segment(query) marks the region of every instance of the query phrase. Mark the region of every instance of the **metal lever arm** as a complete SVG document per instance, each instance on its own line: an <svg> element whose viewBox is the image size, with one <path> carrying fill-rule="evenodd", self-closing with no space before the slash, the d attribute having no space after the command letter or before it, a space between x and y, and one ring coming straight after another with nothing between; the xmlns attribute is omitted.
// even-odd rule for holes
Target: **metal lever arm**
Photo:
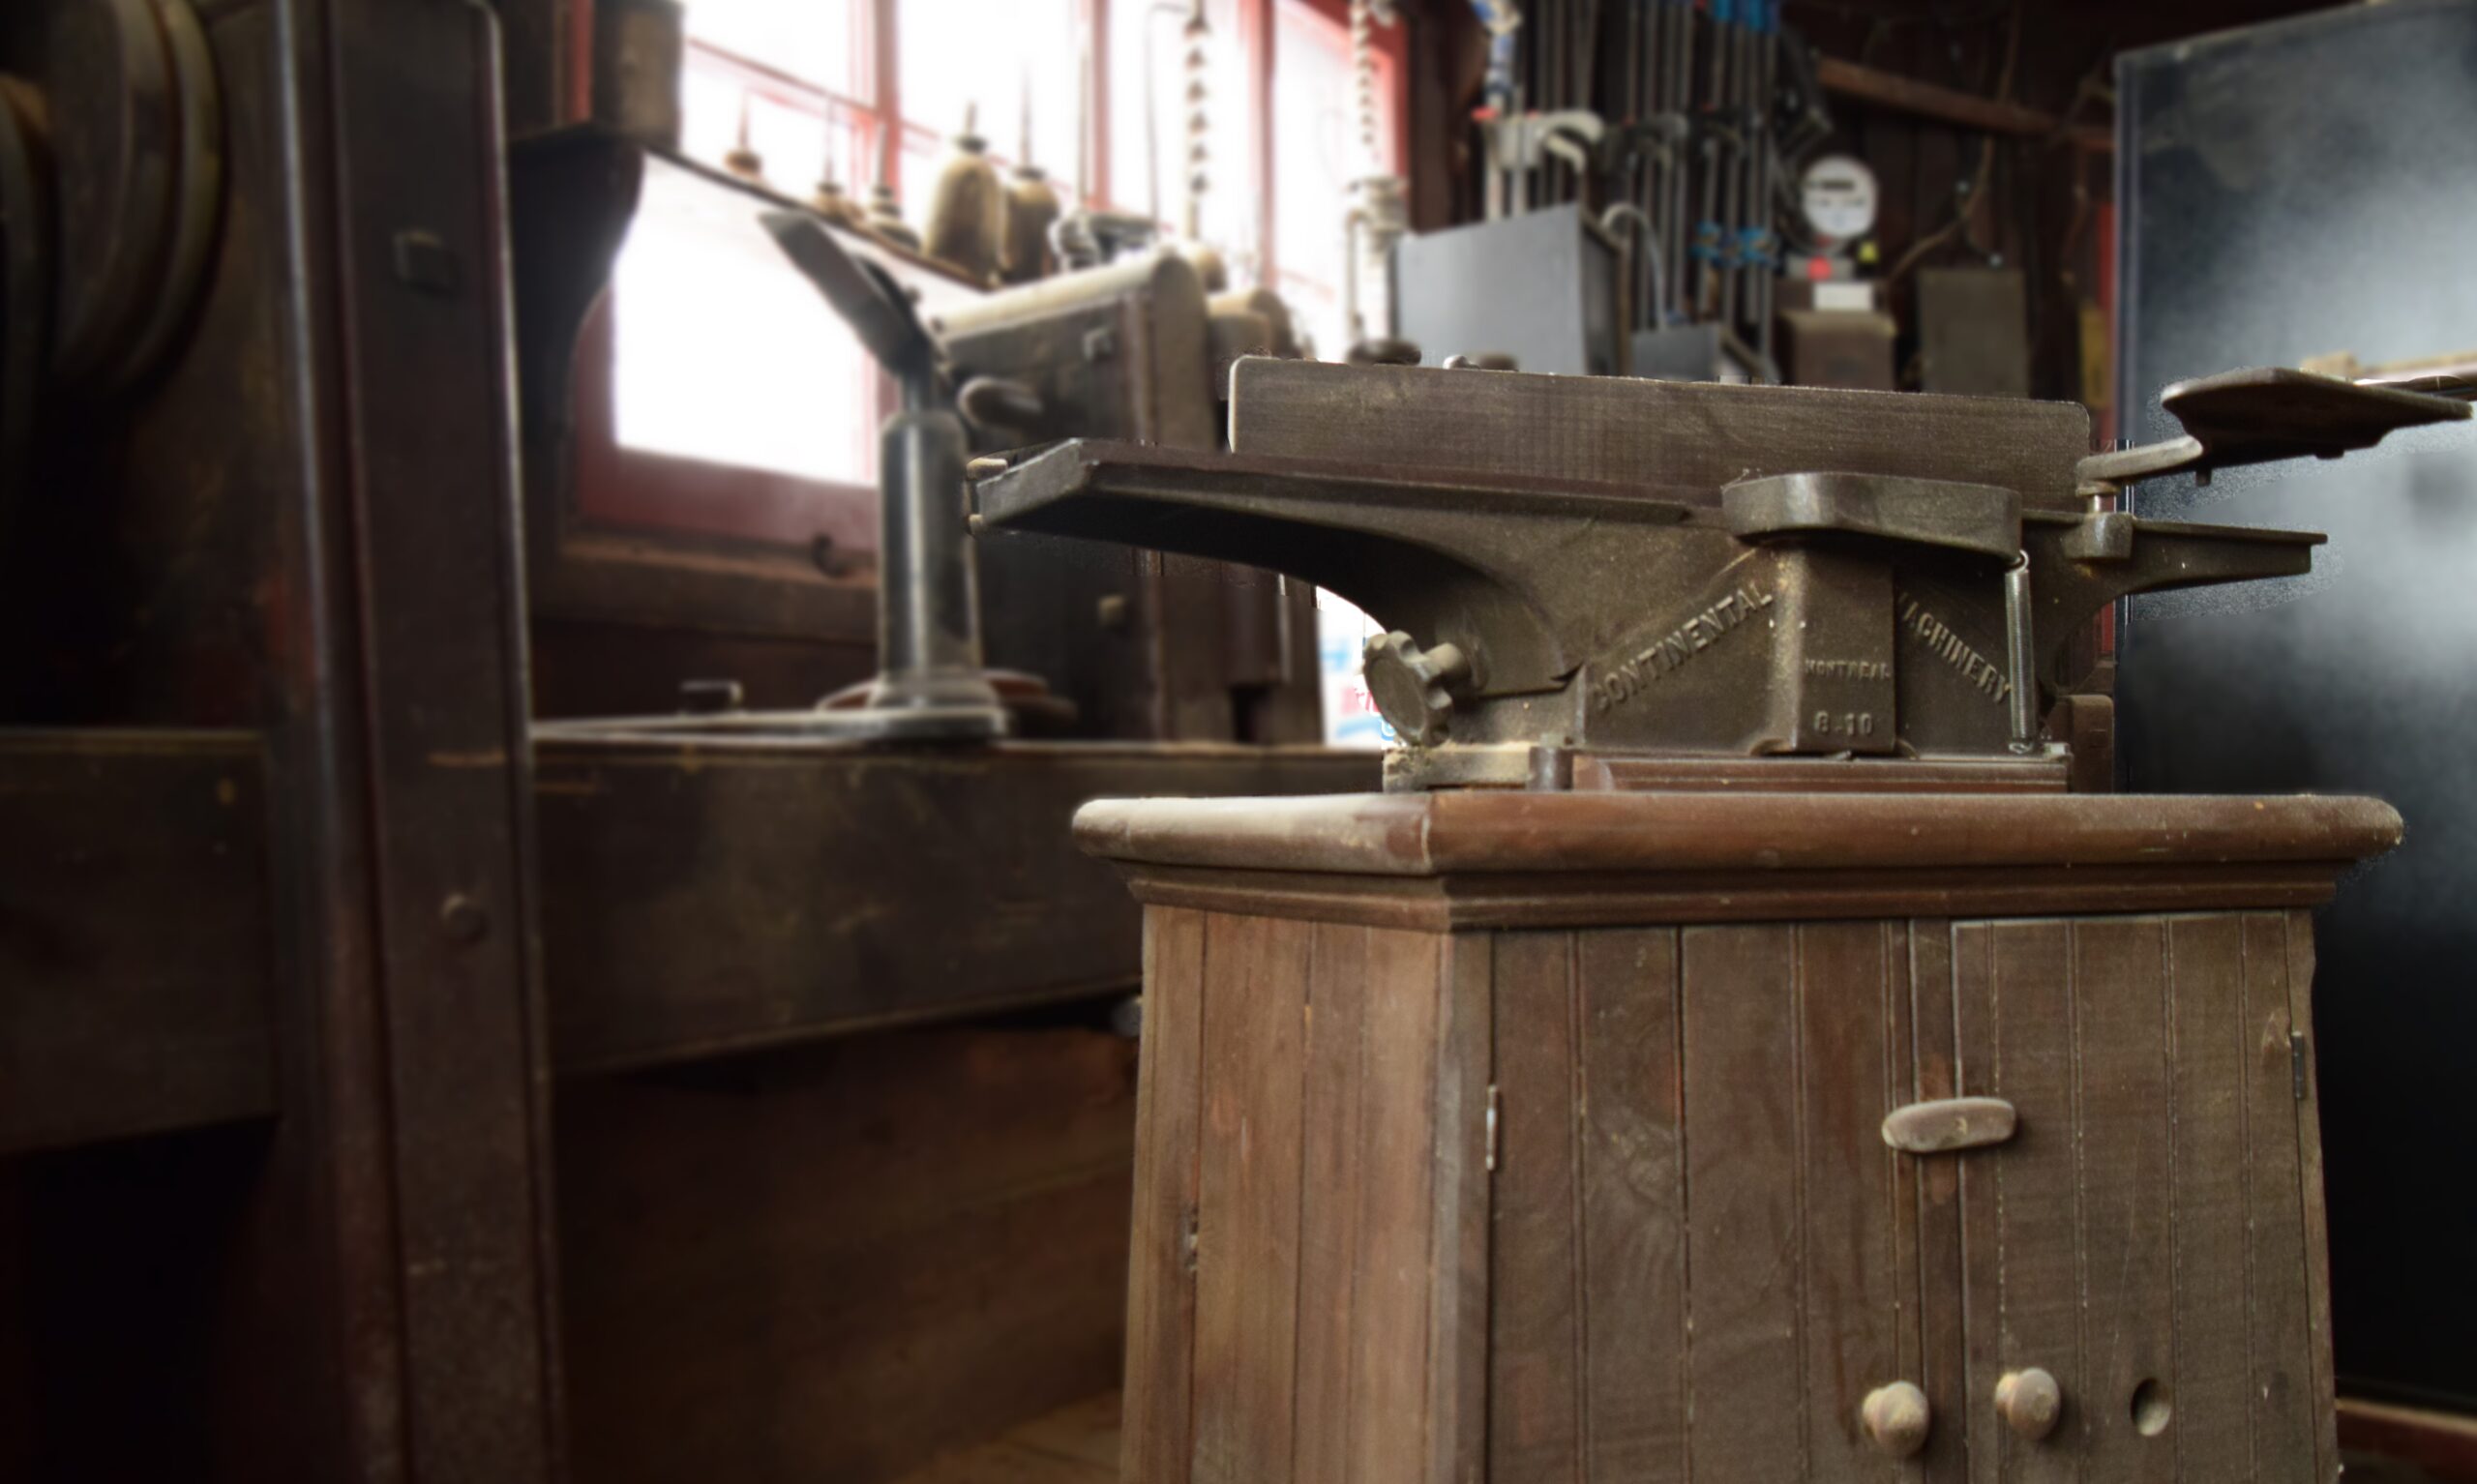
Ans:
<svg viewBox="0 0 2477 1484"><path fill-rule="evenodd" d="M902 289L880 268L853 256L813 217L801 213L770 212L761 217L763 225L791 262L814 283L870 354L904 385L908 405L923 405L935 374L938 348Z"/></svg>
<svg viewBox="0 0 2477 1484"><path fill-rule="evenodd" d="M2471 417L2471 406L2449 398L2377 385L2368 385L2286 368L2262 368L2230 371L2174 383L2163 394L2162 404L2187 430L2186 437L2086 457L2075 469L2082 485L2116 485L2181 472L2207 474L2210 470L2310 456L2330 459L2374 446L2393 430Z"/></svg>

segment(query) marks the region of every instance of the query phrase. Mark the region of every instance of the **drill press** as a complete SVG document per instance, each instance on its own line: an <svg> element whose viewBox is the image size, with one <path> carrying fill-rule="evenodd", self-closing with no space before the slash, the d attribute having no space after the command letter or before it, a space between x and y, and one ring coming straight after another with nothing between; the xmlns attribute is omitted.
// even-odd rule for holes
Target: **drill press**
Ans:
<svg viewBox="0 0 2477 1484"><path fill-rule="evenodd" d="M2076 638L2127 593L2304 574L2316 535L2141 520L2112 508L2127 481L2368 447L2392 430L2468 415L2461 402L2280 371L2230 372L2168 391L2188 437L2090 457L2081 408L2007 401L1242 360L1234 371L1230 455L1074 442L1027 455L975 489L982 528L1098 538L1268 566L1333 588L1387 628L1368 647L1368 683L1398 737L1382 795L1282 800L1100 801L1078 816L1084 846L1116 861L1148 909L1147 1007L1127 1389L1127 1477L1165 1479L1814 1479L2083 1469L2088 1476L2329 1479L2336 1465L2310 1019L2311 917L2343 869L2397 843L2399 816L2373 799L2116 796L2074 763L2104 731L2047 732L2070 699Z"/></svg>

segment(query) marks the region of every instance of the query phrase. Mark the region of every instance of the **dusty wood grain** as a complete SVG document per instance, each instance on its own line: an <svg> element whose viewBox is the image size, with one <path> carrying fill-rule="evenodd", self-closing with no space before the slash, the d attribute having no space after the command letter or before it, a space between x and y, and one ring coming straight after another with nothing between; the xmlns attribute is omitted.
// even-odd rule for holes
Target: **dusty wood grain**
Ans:
<svg viewBox="0 0 2477 1484"><path fill-rule="evenodd" d="M1367 1172L1356 1251L1348 1379L1352 1403L1345 1472L1331 1477L1365 1484L1420 1478L1444 1444L1432 1420L1435 1347L1443 1339L1431 1332L1433 1289L1452 1279L1436 1261L1438 1058L1445 995L1445 939L1432 935L1375 931L1368 939L1364 1054L1360 1071L1360 1168Z"/></svg>
<svg viewBox="0 0 2477 1484"><path fill-rule="evenodd" d="M15 733L0 746L0 1155L270 1114L277 1105L271 1015L275 922L266 857L268 803L258 738L242 733Z"/></svg>
<svg viewBox="0 0 2477 1484"><path fill-rule="evenodd" d="M1302 1041L1312 925L1266 918L1214 916L1207 924L1208 967L1203 1037L1204 1116L1199 1178L1192 1478L1199 1484L1283 1484L1292 1477L1300 1199Z"/></svg>
<svg viewBox="0 0 2477 1484"><path fill-rule="evenodd" d="M1587 1328L1585 1386L1585 1478L1654 1484L1686 1477L1685 1347L1682 1082L1678 1060L1678 935L1674 929L1591 931L1576 935L1576 993L1579 996L1582 1254L1586 1311L1598 1319Z"/></svg>
<svg viewBox="0 0 2477 1484"><path fill-rule="evenodd" d="M1044 1414L985 1444L952 1452L903 1477L899 1484L1117 1484L1121 1397L1109 1391Z"/></svg>
<svg viewBox="0 0 2477 1484"><path fill-rule="evenodd" d="M1312 928L1306 1001L1300 1212L1298 1231L1296 1476L1302 1480L1344 1480L1348 1475L1353 1428L1361 1400L1354 1396L1356 1289L1364 1276L1360 1264L1361 1204L1379 1168L1366 1158L1362 1118L1369 1111L1363 1095L1371 1007L1369 929L1321 924ZM1258 986L1233 986L1241 993L1258 993ZM1388 1213L1375 1211L1366 1219L1380 1223Z"/></svg>
<svg viewBox="0 0 2477 1484"><path fill-rule="evenodd" d="M2079 1143L2081 1282L2085 1377L2078 1419L2089 1477L2134 1484L2176 1477L2171 1219L2171 1085L2166 1054L2166 924L2157 917L2085 920L2072 925ZM2161 1387L2171 1408L2164 1430L2150 1436L2133 1426L2136 1393L2144 1386Z"/></svg>
<svg viewBox="0 0 2477 1484"><path fill-rule="evenodd" d="M1795 930L1785 926L1687 928L1681 948L1687 1178L1686 1214L1690 1345L1686 1358L1695 1478L1804 1479L1809 1468L1806 1395L1800 1356L1802 1316L1806 1312L1801 1247L1800 1175L1795 1099L1781 1096L1783 1078L1797 1064Z"/></svg>
<svg viewBox="0 0 2477 1484"><path fill-rule="evenodd" d="M2244 953L2241 919L2230 915L2173 919L2168 927L2173 1129L2174 1355L2172 1443L2180 1459L2180 1477L2198 1480L2239 1459L2252 1468L2253 1447L2246 1317L2251 1301L2246 1200Z"/></svg>
<svg viewBox="0 0 2477 1484"><path fill-rule="evenodd" d="M559 1089L556 1129L569 1432L577 1478L614 1481L891 1477L937 1452L1111 1387L1119 1377L1126 1295L1135 1049L1119 1038L1089 1031L898 1032L711 1068L573 1081Z"/></svg>
<svg viewBox="0 0 2477 1484"><path fill-rule="evenodd" d="M2317 1479L2337 1478L2342 1462L2338 1450L2336 1389L2330 1306L2326 1203L2322 1161L2318 1070L2313 1010L2313 988L2315 959L2311 914L2294 911L2280 915L2285 952L2291 1030L2306 1035L2302 1096L2295 1110L2298 1133L2300 1196L2307 1290L2307 1315L2311 1334L2308 1358L2313 1370L2310 1406L2314 1423ZM2249 937L2258 922L2266 935L2273 918L2268 914L2252 914L2246 919Z"/></svg>
<svg viewBox="0 0 2477 1484"><path fill-rule="evenodd" d="M1206 964L1205 914L1177 908L1151 908L1147 912L1145 1022L1140 1054L1139 1114L1134 1143L1135 1192L1127 1304L1128 1337L1124 1382L1124 1472L1129 1479L1172 1481L1185 1479L1190 1450L1196 1286L1189 1246L1197 1205L1198 1148L1202 1115L1201 1059Z"/></svg>
<svg viewBox="0 0 2477 1484"><path fill-rule="evenodd" d="M1139 971L1139 913L1110 872L1074 852L1067 825L1078 805L1099 794L1328 790L1370 776L1374 763L1315 750L1171 749L1018 744L963 756L888 753L787 741L595 741L561 732L540 746L539 815L545 865L543 929L555 1058L564 1071L644 1064L929 1016L1062 998L1134 984Z"/></svg>
<svg viewBox="0 0 2477 1484"><path fill-rule="evenodd" d="M1805 872L1688 870L1652 874L1473 874L1426 878L1139 865L1125 868L1131 893L1149 904L1431 931L1883 918L1918 914L1945 917L2001 917L2312 906L2329 901L2343 862L2126 866L1890 868Z"/></svg>
<svg viewBox="0 0 2477 1484"><path fill-rule="evenodd" d="M1933 1431L1918 1462L1929 1484L1958 1484L1968 1476L1964 1444L1977 1426L1968 1419L1966 1346L1962 1323L1970 1299L1961 1241L1961 1161L1902 1162L1904 1199L1916 1213L1914 1253L1904 1264L1904 1292L1919 1314L1917 1381L1945 1424ZM1909 923L1905 944L1910 1011L1906 1024L1913 1071L1912 1095L1924 1099L1957 1095L1955 1030L1954 925L1942 919L1924 919Z"/></svg>
<svg viewBox="0 0 2477 1484"><path fill-rule="evenodd" d="M1477 1484L1487 1476L1490 1365L1487 1320L1490 1295L1493 1189L1489 1159L1489 1090L1495 1075L1493 1034L1495 986L1492 937L1482 934L1456 934L1447 938L1435 1067L1435 1115L1429 1414L1432 1444L1424 1484Z"/></svg>
<svg viewBox="0 0 2477 1484"><path fill-rule="evenodd" d="M1866 1393L1891 1381L1917 1380L1902 1364L1904 1349L1914 1350L1915 1310L1904 1305L1898 1257L1917 1213L1896 1200L1902 1157L1884 1145L1882 1120L1910 1082L1905 1047L1895 1059L1890 924L1801 925L1796 931L1797 1077L1793 1089L1800 1126L1796 1162L1801 1189L1802 1367L1808 1478L1817 1482L1920 1476L1917 1461L1892 1469L1862 1432L1859 1413Z"/></svg>
<svg viewBox="0 0 2477 1484"><path fill-rule="evenodd" d="M2389 848L2400 840L2400 816L2377 799L2322 796L1976 795L1925 806L1911 796L1845 793L1565 793L1465 789L1437 792L1279 799L1103 799L1076 812L1075 835L1086 851L1116 860L1162 865L1388 876L1744 871L1782 872L1933 867L2203 865L2227 862L2345 861Z"/></svg>
<svg viewBox="0 0 2477 1484"><path fill-rule="evenodd" d="M1496 939L1494 1030L1499 1124L1489 1309L1490 1367L1488 1451L1490 1483L1579 1480L1586 1429L1583 1389L1588 1316L1582 1307L1576 1145L1577 1050L1574 1020L1572 935L1551 932L1502 935Z"/></svg>
<svg viewBox="0 0 2477 1484"><path fill-rule="evenodd" d="M2074 1450L2022 1443L1994 1423L1986 1401L2004 1370L2039 1365L2058 1378L2068 1401L2060 1433L2078 1433L2087 1397L2080 1306L2077 1108L2074 1082L2075 1013L2069 923L2028 922L1968 927L1955 935L1955 956L1963 967L1958 1029L1964 1092L2006 1097L2021 1112L2016 1139L1988 1160L1964 1162L1962 1174L1970 1281L1968 1409L1973 1479L2032 1483L2079 1477ZM1979 973L1984 994L1966 994Z"/></svg>
<svg viewBox="0 0 2477 1484"><path fill-rule="evenodd" d="M2307 1245L2299 1105L2295 1097L2289 1035L2293 1027L2293 959L2287 920L2277 914L2248 914L2244 921L2246 1116L2250 1147L2249 1221L2253 1234L2253 1303L2251 1312L2251 1383L2257 1477L2272 1484L2298 1484L2331 1477L2319 1457L2319 1414L2331 1405L2326 1380L2316 1374L2311 1274L2313 1261Z"/></svg>

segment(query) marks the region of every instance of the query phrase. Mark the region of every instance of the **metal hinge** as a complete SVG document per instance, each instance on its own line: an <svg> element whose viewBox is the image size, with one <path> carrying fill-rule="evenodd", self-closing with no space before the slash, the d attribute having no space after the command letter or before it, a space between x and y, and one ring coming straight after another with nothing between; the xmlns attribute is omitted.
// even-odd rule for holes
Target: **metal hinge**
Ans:
<svg viewBox="0 0 2477 1484"><path fill-rule="evenodd" d="M1498 1086L1492 1083L1486 1088L1484 1168L1492 1172L1498 1168L1499 1156L1500 1104Z"/></svg>
<svg viewBox="0 0 2477 1484"><path fill-rule="evenodd" d="M2308 1038L2305 1033L2291 1031L2289 1038L2291 1060L2292 1092L2294 1100L2300 1103L2306 1100L2308 1091Z"/></svg>

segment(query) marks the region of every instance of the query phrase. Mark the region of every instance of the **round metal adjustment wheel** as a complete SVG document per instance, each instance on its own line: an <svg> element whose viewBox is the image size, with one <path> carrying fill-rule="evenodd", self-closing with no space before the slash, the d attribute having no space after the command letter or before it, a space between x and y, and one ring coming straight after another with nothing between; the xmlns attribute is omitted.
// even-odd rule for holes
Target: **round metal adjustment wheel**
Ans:
<svg viewBox="0 0 2477 1484"><path fill-rule="evenodd" d="M1868 1393L1862 1406L1862 1421L1870 1439L1880 1451L1897 1460L1914 1456L1925 1446L1932 1420L1927 1398L1918 1386L1905 1380L1893 1382Z"/></svg>
<svg viewBox="0 0 2477 1484"><path fill-rule="evenodd" d="M2062 1399L2060 1386L2051 1374L2038 1367L2004 1374L1996 1384L1994 1398L1997 1413L2017 1436L2033 1441L2044 1439L2054 1430L2061 1416Z"/></svg>
<svg viewBox="0 0 2477 1484"><path fill-rule="evenodd" d="M1469 676L1469 661L1460 648L1448 642L1424 651L1406 633L1395 631L1369 639L1364 652L1364 678L1382 715L1405 743L1430 747L1444 741L1453 701L1448 688Z"/></svg>

